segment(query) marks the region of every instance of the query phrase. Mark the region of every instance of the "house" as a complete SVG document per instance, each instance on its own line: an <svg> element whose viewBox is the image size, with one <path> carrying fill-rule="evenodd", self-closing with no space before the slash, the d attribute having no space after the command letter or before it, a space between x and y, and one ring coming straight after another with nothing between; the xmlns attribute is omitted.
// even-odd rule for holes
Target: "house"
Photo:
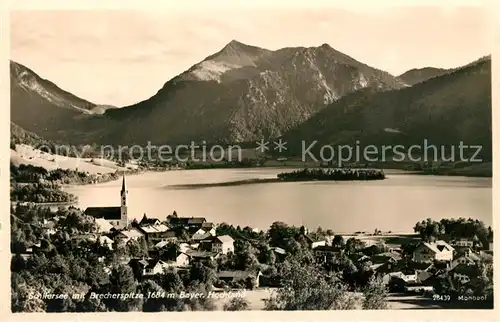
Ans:
<svg viewBox="0 0 500 322"><path fill-rule="evenodd" d="M207 234L212 236L216 236L216 228L214 227L207 227L203 228L204 227L197 229L194 233L192 237L194 239L193 237L196 236L202 235L206 235Z"/></svg>
<svg viewBox="0 0 500 322"><path fill-rule="evenodd" d="M162 274L166 268L170 267L167 263L157 258L157 259L148 260L148 264L144 267L143 276L149 276L153 275Z"/></svg>
<svg viewBox="0 0 500 322"><path fill-rule="evenodd" d="M371 261L375 264L383 263L382 264L389 262L392 263L396 263L400 260L402 259L402 255L396 252L386 252L384 253L376 254L371 257Z"/></svg>
<svg viewBox="0 0 500 322"><path fill-rule="evenodd" d="M129 230L123 230L119 232L116 236L116 239L123 243L127 243L130 240L138 240L142 237L145 237L145 234L136 228L132 228Z"/></svg>
<svg viewBox="0 0 500 322"><path fill-rule="evenodd" d="M213 235L207 232L203 232L203 230L201 229L196 232L191 238L193 242L199 242L203 240L205 240L213 236ZM201 231L202 231L202 233L198 233Z"/></svg>
<svg viewBox="0 0 500 322"><path fill-rule="evenodd" d="M216 276L222 281L229 283L245 283L245 285L248 286L246 283L251 282L252 284L249 288L255 288L259 287L260 283L260 276L262 275L260 271L255 272L251 271L246 271L237 270L233 271L219 271Z"/></svg>
<svg viewBox="0 0 500 322"><path fill-rule="evenodd" d="M180 243L179 246L180 252L184 252L184 253L193 248L187 243Z"/></svg>
<svg viewBox="0 0 500 322"><path fill-rule="evenodd" d="M230 252L234 253L234 242L233 238L228 235L223 235L221 236L215 236L211 237L211 246L212 252L223 253L221 254L226 254Z"/></svg>
<svg viewBox="0 0 500 322"><path fill-rule="evenodd" d="M474 244L473 240L465 238L461 238L461 239L456 240L452 242L452 245L455 247L465 247L469 248L474 246Z"/></svg>
<svg viewBox="0 0 500 322"><path fill-rule="evenodd" d="M109 223L109 221L103 218L96 218L95 220L98 230L99 233L107 233L111 231L111 230L115 227Z"/></svg>
<svg viewBox="0 0 500 322"><path fill-rule="evenodd" d="M52 235L56 234L55 225L56 224L52 221L48 221L44 219L41 229L42 230L42 234L48 237Z"/></svg>
<svg viewBox="0 0 500 322"><path fill-rule="evenodd" d="M389 289L393 292L412 292L433 291L433 278L434 274L426 271L414 271L413 273L407 274L399 271L397 272L392 272L384 275L383 280L384 283L389 284Z"/></svg>
<svg viewBox="0 0 500 322"><path fill-rule="evenodd" d="M185 267L189 265L190 263L190 256L185 253L181 252L172 260L169 260L165 261L165 266L168 267Z"/></svg>
<svg viewBox="0 0 500 322"><path fill-rule="evenodd" d="M226 254L230 252L234 252L234 242L233 238L227 235L223 235L221 236L209 236L201 241L200 239L200 244L199 249L205 251L210 251L210 252Z"/></svg>
<svg viewBox="0 0 500 322"><path fill-rule="evenodd" d="M161 249L169 245L170 244L172 243L168 241L161 241L157 243L154 246L155 249Z"/></svg>
<svg viewBox="0 0 500 322"><path fill-rule="evenodd" d="M462 264L459 264L451 270L450 273L453 279L459 281L461 284L465 284L470 282L475 277L477 273L474 267Z"/></svg>
<svg viewBox="0 0 500 322"><path fill-rule="evenodd" d="M488 241L487 250L492 251L494 250L493 236L489 236L488 239Z"/></svg>
<svg viewBox="0 0 500 322"><path fill-rule="evenodd" d="M303 238L306 242L311 250L319 246L324 246L327 244L327 240L324 238L320 238L314 235L315 234L310 235L308 230L305 226L301 226L299 231L295 239L300 241Z"/></svg>
<svg viewBox="0 0 500 322"><path fill-rule="evenodd" d="M326 240L317 240L309 238L307 239L308 241L309 246L311 249L315 249L317 247L321 246L325 246L326 244Z"/></svg>
<svg viewBox="0 0 500 322"><path fill-rule="evenodd" d="M190 257L190 261L193 262L193 261L206 262L212 261L218 258L219 254L219 253L208 252L206 251L201 251L189 250L185 253Z"/></svg>
<svg viewBox="0 0 500 322"><path fill-rule="evenodd" d="M142 258L133 258L128 261L128 265L131 267L135 277L140 280L144 274L145 269L149 264L149 263L148 259Z"/></svg>
<svg viewBox="0 0 500 322"><path fill-rule="evenodd" d="M157 218L148 218L145 213L143 216L143 217L139 223L139 226L155 225L159 225L161 223L159 219Z"/></svg>
<svg viewBox="0 0 500 322"><path fill-rule="evenodd" d="M113 250L113 247L114 241L110 238L106 236L100 236L98 239L99 245L106 247L110 250Z"/></svg>
<svg viewBox="0 0 500 322"><path fill-rule="evenodd" d="M414 273L406 274L400 271L396 271L398 272L390 272L386 274L382 277L382 281L386 284L396 279L401 280L402 284L406 285L414 283L421 282L428 279L428 277L432 275L433 274L427 273L422 274L420 273L425 271L418 272L416 271L412 272Z"/></svg>
<svg viewBox="0 0 500 322"><path fill-rule="evenodd" d="M315 257L318 262L325 262L333 260L335 257L339 256L343 252L341 247L338 245L334 246L319 246L314 248L313 251Z"/></svg>
<svg viewBox="0 0 500 322"><path fill-rule="evenodd" d="M453 260L451 266L452 267L454 267L460 264L462 265L469 266L474 266L479 262L481 261L481 257L477 254L473 253L469 248L468 251L463 254L459 257Z"/></svg>
<svg viewBox="0 0 500 322"><path fill-rule="evenodd" d="M175 228L197 229L202 228L203 223L207 222L205 218L203 217L179 217L178 218L176 214L168 217L169 223L173 228Z"/></svg>
<svg viewBox="0 0 500 322"><path fill-rule="evenodd" d="M201 229L205 230L207 232L214 230L214 234L215 236L216 225L214 223L210 222L203 222L201 226Z"/></svg>
<svg viewBox="0 0 500 322"><path fill-rule="evenodd" d="M188 219L187 226L190 228L194 227L198 228L202 228L202 226L205 222L206 224L206 219L203 217L192 217Z"/></svg>
<svg viewBox="0 0 500 322"><path fill-rule="evenodd" d="M170 238L175 237L175 232L170 230L169 229L166 225L162 224L160 224L148 225L150 224L142 226L134 227L138 230L142 232L145 236L146 240L151 241L149 240L154 241L165 240Z"/></svg>
<svg viewBox="0 0 500 322"><path fill-rule="evenodd" d="M444 241L440 240L434 242L423 242L419 244L416 248L413 253L413 260L417 262L447 261L453 261L453 256L454 248Z"/></svg>
<svg viewBox="0 0 500 322"><path fill-rule="evenodd" d="M100 218L105 220L109 223L116 229L125 229L128 225L127 193L125 181L125 177L123 175L122 187L120 193L121 206L115 207L88 207L84 213L89 216L99 219Z"/></svg>
<svg viewBox="0 0 500 322"><path fill-rule="evenodd" d="M277 255L282 256L286 255L286 250L282 249L284 248L276 247L272 247L271 250Z"/></svg>

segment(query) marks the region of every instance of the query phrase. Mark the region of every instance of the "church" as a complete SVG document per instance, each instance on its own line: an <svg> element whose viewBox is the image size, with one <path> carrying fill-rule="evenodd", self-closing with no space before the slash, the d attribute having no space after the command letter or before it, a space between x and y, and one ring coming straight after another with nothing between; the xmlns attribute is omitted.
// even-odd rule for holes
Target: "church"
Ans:
<svg viewBox="0 0 500 322"><path fill-rule="evenodd" d="M128 225L127 202L127 195L128 191L126 189L125 176L123 176L122 187L120 193L121 206L116 207L89 207L85 210L85 214L93 217L97 219L101 218L105 220L111 224L115 229L125 229Z"/></svg>

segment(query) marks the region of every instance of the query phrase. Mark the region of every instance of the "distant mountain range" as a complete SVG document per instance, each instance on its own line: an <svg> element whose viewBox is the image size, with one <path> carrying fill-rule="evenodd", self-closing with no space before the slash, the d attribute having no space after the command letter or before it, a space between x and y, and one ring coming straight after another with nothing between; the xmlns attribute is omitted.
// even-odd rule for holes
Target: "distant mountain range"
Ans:
<svg viewBox="0 0 500 322"><path fill-rule="evenodd" d="M462 68L449 70L433 68L413 69L397 77L362 63L334 49L326 44L316 47L285 48L273 51L243 44L233 40L220 50L169 81L152 97L134 105L120 108L96 105L65 91L18 63L11 62L11 122L48 140L63 141L75 144L147 144L148 140L155 144L185 144L193 140L197 142L204 140L210 143L230 143L254 141L263 138L285 137L293 141L300 136L315 136L331 142L349 141L356 137L367 137L374 141L387 139L412 141L426 135L438 136L443 141L465 139L491 142L491 76L490 57L485 57Z"/></svg>
<svg viewBox="0 0 500 322"><path fill-rule="evenodd" d="M445 69L429 67L417 69L412 69L398 76L402 81L409 85L414 85L428 80L435 77L441 76L449 72L449 70Z"/></svg>
<svg viewBox="0 0 500 322"><path fill-rule="evenodd" d="M400 90L380 92L370 87L350 94L331 104L295 128L287 132L284 139L289 142L291 151L298 151L302 140L310 142L317 139L318 143L336 145L349 144L354 146L357 140L363 145L373 144L377 146L398 144L407 146L423 144L424 139L428 140L429 144L449 146L454 145L456 154L461 140L464 145L483 145L481 156L487 160L491 160L492 145L491 116L491 59L482 59L459 69Z"/></svg>

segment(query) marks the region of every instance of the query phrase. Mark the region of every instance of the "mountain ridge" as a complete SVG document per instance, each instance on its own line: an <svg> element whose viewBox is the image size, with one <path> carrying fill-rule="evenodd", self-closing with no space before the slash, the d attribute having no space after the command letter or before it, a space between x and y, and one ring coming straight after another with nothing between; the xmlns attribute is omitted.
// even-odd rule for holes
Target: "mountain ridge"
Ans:
<svg viewBox="0 0 500 322"><path fill-rule="evenodd" d="M194 65L186 71L166 82L158 92L150 98L138 103L116 110L106 111L105 115L110 123L114 119L126 123L132 123L137 127L148 127L149 131L160 132L160 128L164 127L173 129L161 132L169 141L200 140L215 142L239 142L256 139L262 136L278 136L294 125L303 121L331 102L345 94L367 86L374 86L383 90L405 87L400 80L386 72L371 67L335 50L326 44L316 47L289 47L273 51L232 41L220 50ZM144 142L161 135L140 133L129 127L127 141ZM119 133L110 133L110 141L118 141Z"/></svg>
<svg viewBox="0 0 500 322"><path fill-rule="evenodd" d="M409 86L401 78L367 65L333 48L326 43L316 47L287 47L275 50L271 50L249 45L233 40L217 51L166 82L156 94L138 103L120 108L104 107L99 111L100 106L78 98L71 98L80 103L87 102L86 112L72 108L62 108L34 92L28 92L17 83L16 73L12 73L11 62L11 81L14 89L11 93L11 113L13 122L49 140L57 140L64 136L72 144L145 144L149 142L157 144L185 144L190 142L231 143L250 142L264 138L275 138L283 136L298 127L335 102L358 92L383 92L403 90ZM200 76L200 71L208 65L208 74ZM488 55L475 61L488 60ZM418 86L423 82L412 84ZM30 70L36 77L41 78Z"/></svg>
<svg viewBox="0 0 500 322"><path fill-rule="evenodd" d="M461 140L466 144L484 146L483 156L490 161L492 156L491 135L491 60L486 59L473 62L444 75L438 76L404 89L382 92L367 90L355 92L331 104L311 118L285 134L284 139L291 142L291 150L295 151L300 150L299 145L301 140L311 141L316 140L324 144L354 146L358 140L364 145L422 145L424 138L437 145L458 146Z"/></svg>

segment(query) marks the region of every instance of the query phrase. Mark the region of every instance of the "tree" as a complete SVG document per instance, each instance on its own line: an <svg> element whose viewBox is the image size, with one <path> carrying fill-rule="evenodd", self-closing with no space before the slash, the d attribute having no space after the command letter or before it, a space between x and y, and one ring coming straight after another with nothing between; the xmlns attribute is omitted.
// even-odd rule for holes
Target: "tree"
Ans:
<svg viewBox="0 0 500 322"><path fill-rule="evenodd" d="M362 249L365 247L365 243L357 238L352 237L348 239L345 245L345 249L346 253L351 254L353 254Z"/></svg>
<svg viewBox="0 0 500 322"><path fill-rule="evenodd" d="M356 305L356 299L347 291L347 287L334 277L321 274L319 270L314 266L303 265L299 260L292 259L292 261L284 265L281 272L283 284L269 299L265 300L266 303L265 310L321 310L344 309L353 309Z"/></svg>
<svg viewBox="0 0 500 322"><path fill-rule="evenodd" d="M17 254L13 256L11 260L11 272L19 272L24 270L27 268L27 264L25 260L21 255Z"/></svg>
<svg viewBox="0 0 500 322"><path fill-rule="evenodd" d="M276 261L276 256L271 248L266 245L260 251L258 257L259 262L265 264L270 265L274 265Z"/></svg>
<svg viewBox="0 0 500 322"><path fill-rule="evenodd" d="M214 269L211 268L206 266L199 262L195 262L191 267L189 272L190 280L193 281L197 281L204 284L211 285L214 283L217 278L216 274Z"/></svg>
<svg viewBox="0 0 500 322"><path fill-rule="evenodd" d="M378 309L388 309L387 299L388 293L386 288L381 278L371 277L368 284L365 288L363 293L364 297L362 305L363 309L367 309L371 310Z"/></svg>
<svg viewBox="0 0 500 322"><path fill-rule="evenodd" d="M128 241L126 245L126 250L131 257L141 257L145 255L146 254L142 248L141 245L140 241L139 241L132 239Z"/></svg>
<svg viewBox="0 0 500 322"><path fill-rule="evenodd" d="M165 291L155 282L151 280L145 280L142 285L142 293L144 297L143 310L145 312L160 312L166 310L165 303L166 296L165 295Z"/></svg>
<svg viewBox="0 0 500 322"><path fill-rule="evenodd" d="M474 291L474 295L481 296L486 296L487 300L493 301L493 265L481 262L477 265L477 276L478 278L476 283L474 283L475 288Z"/></svg>
<svg viewBox="0 0 500 322"><path fill-rule="evenodd" d="M109 292L113 294L119 294L136 293L137 288L132 270L128 265L120 265L113 269L110 278L110 284L106 287ZM126 312L131 311L137 311L141 305L140 300L133 298L127 299L106 299L105 302L107 308L112 311Z"/></svg>
<svg viewBox="0 0 500 322"><path fill-rule="evenodd" d="M332 245L341 246L341 247L345 245L345 243L344 238L340 235L335 235L335 236L332 241Z"/></svg>
<svg viewBox="0 0 500 322"><path fill-rule="evenodd" d="M177 256L180 252L180 248L179 244L175 243L170 243L168 244L167 244L163 251L163 257L169 260L175 260Z"/></svg>
<svg viewBox="0 0 500 322"><path fill-rule="evenodd" d="M270 246L275 247L280 247L286 249L287 241L296 236L299 231L296 227L291 227L286 224L282 222L274 222L271 226L267 233L269 238L269 242Z"/></svg>
<svg viewBox="0 0 500 322"><path fill-rule="evenodd" d="M45 303L42 298L42 290L39 290L37 287L24 284L20 285L13 285L12 289L11 302L11 306L12 312L21 312L25 313L30 312L44 312L46 307Z"/></svg>
<svg viewBox="0 0 500 322"><path fill-rule="evenodd" d="M78 305L76 311L79 312L106 312L107 310L105 305L100 298L96 297L91 297L91 291L89 291L86 295L84 300Z"/></svg>
<svg viewBox="0 0 500 322"><path fill-rule="evenodd" d="M237 296L239 297L234 297L226 303L225 303L223 307L224 311L239 311L248 310L249 308L249 302L245 299L242 297Z"/></svg>
<svg viewBox="0 0 500 322"><path fill-rule="evenodd" d="M167 294L178 294L185 289L182 280L176 270L168 269L162 274L158 278L158 284L164 289ZM167 297L164 301L165 311L182 311L184 304L184 300L177 297Z"/></svg>

